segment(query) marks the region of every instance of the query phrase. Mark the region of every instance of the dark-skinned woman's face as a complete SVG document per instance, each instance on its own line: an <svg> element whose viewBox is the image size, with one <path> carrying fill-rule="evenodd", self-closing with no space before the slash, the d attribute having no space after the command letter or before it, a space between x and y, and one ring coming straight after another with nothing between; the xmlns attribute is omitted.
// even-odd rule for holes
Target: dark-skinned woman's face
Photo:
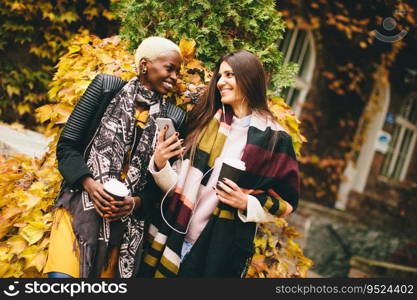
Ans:
<svg viewBox="0 0 417 300"><path fill-rule="evenodd" d="M143 81L144 86L151 90L159 92L161 94L165 94L173 90L175 86L182 62L182 59L180 55L177 51L172 50L161 54L153 60L144 60L141 62L142 68L145 67L147 71L146 74L141 74Z"/></svg>

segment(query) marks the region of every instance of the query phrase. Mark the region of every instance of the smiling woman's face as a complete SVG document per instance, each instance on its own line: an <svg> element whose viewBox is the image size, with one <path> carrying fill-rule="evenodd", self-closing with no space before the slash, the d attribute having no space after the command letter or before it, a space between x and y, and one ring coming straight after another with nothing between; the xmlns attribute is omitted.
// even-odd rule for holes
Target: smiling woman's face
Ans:
<svg viewBox="0 0 417 300"><path fill-rule="evenodd" d="M146 67L147 72L143 78L143 84L148 88L161 94L165 94L173 90L174 86L175 86L182 62L182 58L178 52L174 50L163 53L152 60L148 60L143 62L143 67Z"/></svg>
<svg viewBox="0 0 417 300"><path fill-rule="evenodd" d="M242 97L236 82L236 78L232 68L227 62L223 61L220 66L218 76L219 74L219 78L217 82L217 87L219 90L221 97L221 101L222 103L231 105L233 107L237 102L241 102Z"/></svg>

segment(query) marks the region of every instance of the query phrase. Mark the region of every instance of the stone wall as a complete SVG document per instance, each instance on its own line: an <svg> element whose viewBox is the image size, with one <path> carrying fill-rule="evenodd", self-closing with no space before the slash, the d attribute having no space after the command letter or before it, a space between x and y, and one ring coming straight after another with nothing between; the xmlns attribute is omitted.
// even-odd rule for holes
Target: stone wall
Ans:
<svg viewBox="0 0 417 300"><path fill-rule="evenodd" d="M351 266L350 261L352 257L359 256L364 258L386 262L393 262L393 257L408 245L412 240L409 236L391 231L382 229L382 227L371 226L363 223L359 218L349 213L335 209L331 209L311 202L301 201L298 210L288 218L290 225L296 226L300 232L304 235L304 239L299 241L303 248L305 255L314 261L313 271L325 277L348 277Z"/></svg>

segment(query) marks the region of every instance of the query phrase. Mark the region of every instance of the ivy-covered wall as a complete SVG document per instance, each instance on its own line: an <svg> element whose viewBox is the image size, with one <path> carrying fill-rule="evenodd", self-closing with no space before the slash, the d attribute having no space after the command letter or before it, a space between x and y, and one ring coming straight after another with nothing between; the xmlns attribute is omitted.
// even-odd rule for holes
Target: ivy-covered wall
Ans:
<svg viewBox="0 0 417 300"><path fill-rule="evenodd" d="M1 0L0 6L0 121L7 122L19 122L31 128L37 125L34 116L34 109L48 101L47 94L48 86L54 72L54 67L65 50L74 34L84 29L104 37L113 34L117 31L118 25L113 14L109 10L110 0L94 0L78 1L56 0Z"/></svg>
<svg viewBox="0 0 417 300"><path fill-rule="evenodd" d="M347 161L351 160L355 162L365 137L364 133L371 119L378 109L380 100L371 93L376 79L387 82L401 50L406 44L415 41L416 10L413 1L385 1L381 0L360 2L356 1L330 1L314 0L306 2L289 0L276 2L289 28L297 26L302 29L312 31L317 52L316 66L312 83L300 116L302 131L309 142L303 147L300 160L302 173L302 198L334 208L339 186L344 179L343 174ZM374 30L379 30L382 34L393 35L405 29L408 33L404 40L394 43L385 43L377 39ZM393 32L384 31L383 22L387 17L394 17L398 23Z"/></svg>

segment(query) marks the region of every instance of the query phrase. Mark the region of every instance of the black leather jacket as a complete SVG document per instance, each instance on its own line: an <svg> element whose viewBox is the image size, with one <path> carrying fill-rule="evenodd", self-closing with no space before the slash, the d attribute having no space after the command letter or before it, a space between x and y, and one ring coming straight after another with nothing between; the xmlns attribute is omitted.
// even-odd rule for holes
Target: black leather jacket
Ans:
<svg viewBox="0 0 417 300"><path fill-rule="evenodd" d="M79 184L81 179L86 176L90 176L91 172L86 164L86 160L92 139L99 125L105 110L111 100L116 94L127 82L113 75L98 74L90 84L71 114L57 144L57 150L58 168L64 179L63 187L80 188ZM168 103L168 115L174 122L178 130L181 126L185 118L185 113L182 109L171 103ZM138 127L137 140L138 141L142 131Z"/></svg>

